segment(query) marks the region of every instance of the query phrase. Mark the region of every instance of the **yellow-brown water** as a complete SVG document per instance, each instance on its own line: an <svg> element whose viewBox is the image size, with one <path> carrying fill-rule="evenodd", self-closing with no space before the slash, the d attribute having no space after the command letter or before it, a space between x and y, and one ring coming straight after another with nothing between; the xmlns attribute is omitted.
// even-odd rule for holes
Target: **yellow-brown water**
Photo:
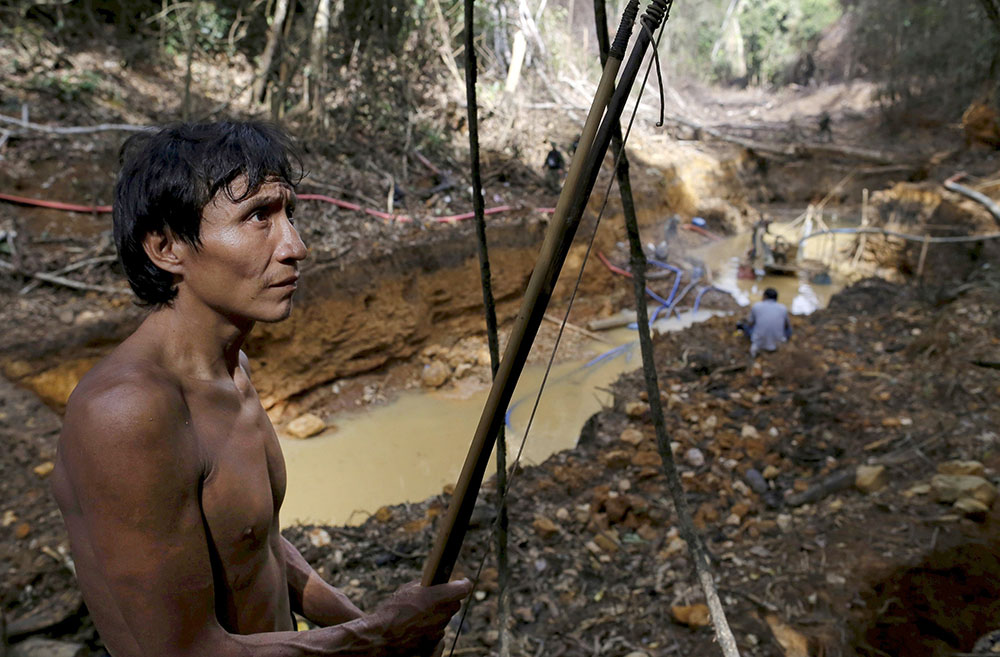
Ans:
<svg viewBox="0 0 1000 657"><path fill-rule="evenodd" d="M381 506L426 499L457 479L488 393L487 389L464 391L459 388L446 391L407 391L388 404L333 417L335 429L305 441L281 439L288 470L288 488L281 518L285 525L306 521L330 524L359 524ZM549 376L521 458L522 464L539 463L555 452L573 447L586 420L611 400L606 388L623 372L640 367L635 331L624 329L604 333L605 337L622 347L616 353L596 363L590 362L614 348L594 340L586 359L556 364ZM749 244L749 236L740 236L717 242L692 254L704 260L712 274L712 283L732 293L743 305L758 300L765 287L775 287L793 312L803 314L825 306L838 285L817 286L797 277L773 276L748 281L736 278L737 263ZM539 366L526 368L512 399L507 428L509 464L518 450L545 369ZM712 315L708 311L658 322L658 330L678 330Z"/></svg>
<svg viewBox="0 0 1000 657"><path fill-rule="evenodd" d="M360 523L381 506L425 499L457 479L489 391L479 389L470 393L433 391L405 392L389 404L362 411L346 413L335 419L336 429L306 441L282 439L288 474L288 488L281 521L286 524L309 521L337 524ZM539 463L556 451L573 447L586 420L610 401L610 394L604 390L623 372L640 366L634 332L625 329L605 334L623 348L589 367L587 362L611 351L614 347L594 341L589 359L557 364L550 373L521 458L521 464ZM543 366L526 367L511 401L507 431L509 463L518 452L544 372ZM658 323L661 330L682 328L712 315L707 310Z"/></svg>
<svg viewBox="0 0 1000 657"><path fill-rule="evenodd" d="M741 305L747 305L760 299L765 288L772 287L778 291L780 301L786 305L793 314L808 314L827 305L831 297L844 286L834 278L833 284L819 285L810 283L806 274L787 276L768 276L747 280L737 278L738 263L750 247L750 234L744 234L711 243L690 252L691 256L704 261L711 274L713 285L728 290ZM854 239L849 235L831 235L807 240L801 248L801 256L816 263L831 259L835 246ZM770 235L780 235L793 245L797 243L801 236L800 230L771 225Z"/></svg>

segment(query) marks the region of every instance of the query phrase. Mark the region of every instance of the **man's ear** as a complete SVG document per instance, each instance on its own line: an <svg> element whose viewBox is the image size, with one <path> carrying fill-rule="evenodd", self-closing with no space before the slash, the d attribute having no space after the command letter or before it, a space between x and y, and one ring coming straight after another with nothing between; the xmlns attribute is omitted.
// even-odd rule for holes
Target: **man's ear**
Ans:
<svg viewBox="0 0 1000 657"><path fill-rule="evenodd" d="M155 266L170 273L181 274L186 245L169 230L161 232L151 232L146 234L143 240L143 247L145 252Z"/></svg>

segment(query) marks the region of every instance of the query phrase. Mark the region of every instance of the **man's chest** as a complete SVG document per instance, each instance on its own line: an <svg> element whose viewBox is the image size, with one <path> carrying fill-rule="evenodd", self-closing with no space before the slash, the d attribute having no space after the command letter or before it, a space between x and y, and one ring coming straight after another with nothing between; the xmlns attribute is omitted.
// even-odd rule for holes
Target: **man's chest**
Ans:
<svg viewBox="0 0 1000 657"><path fill-rule="evenodd" d="M210 540L223 563L250 559L276 537L278 512L284 497L286 482L284 461L272 426L255 396L249 398L234 396L224 399L217 398L196 413L197 408L192 408L192 419L206 466L206 475L202 483L201 498L203 513Z"/></svg>

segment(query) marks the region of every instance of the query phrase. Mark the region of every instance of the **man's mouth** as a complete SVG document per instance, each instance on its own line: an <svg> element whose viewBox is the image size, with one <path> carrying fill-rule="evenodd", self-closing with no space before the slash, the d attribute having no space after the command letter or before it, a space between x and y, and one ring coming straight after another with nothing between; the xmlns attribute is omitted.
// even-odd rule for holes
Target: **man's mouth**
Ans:
<svg viewBox="0 0 1000 657"><path fill-rule="evenodd" d="M290 287L294 288L297 287L297 282L299 278L298 274L294 275L286 278L272 284L270 287Z"/></svg>

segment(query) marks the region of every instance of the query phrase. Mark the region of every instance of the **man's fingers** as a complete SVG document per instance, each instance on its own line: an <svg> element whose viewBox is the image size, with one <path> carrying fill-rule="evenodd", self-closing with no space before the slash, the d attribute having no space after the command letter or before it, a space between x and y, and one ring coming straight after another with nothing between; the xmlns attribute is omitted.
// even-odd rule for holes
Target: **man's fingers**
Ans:
<svg viewBox="0 0 1000 657"><path fill-rule="evenodd" d="M442 591L449 599L460 600L468 596L472 589L472 583L467 577L440 585Z"/></svg>

